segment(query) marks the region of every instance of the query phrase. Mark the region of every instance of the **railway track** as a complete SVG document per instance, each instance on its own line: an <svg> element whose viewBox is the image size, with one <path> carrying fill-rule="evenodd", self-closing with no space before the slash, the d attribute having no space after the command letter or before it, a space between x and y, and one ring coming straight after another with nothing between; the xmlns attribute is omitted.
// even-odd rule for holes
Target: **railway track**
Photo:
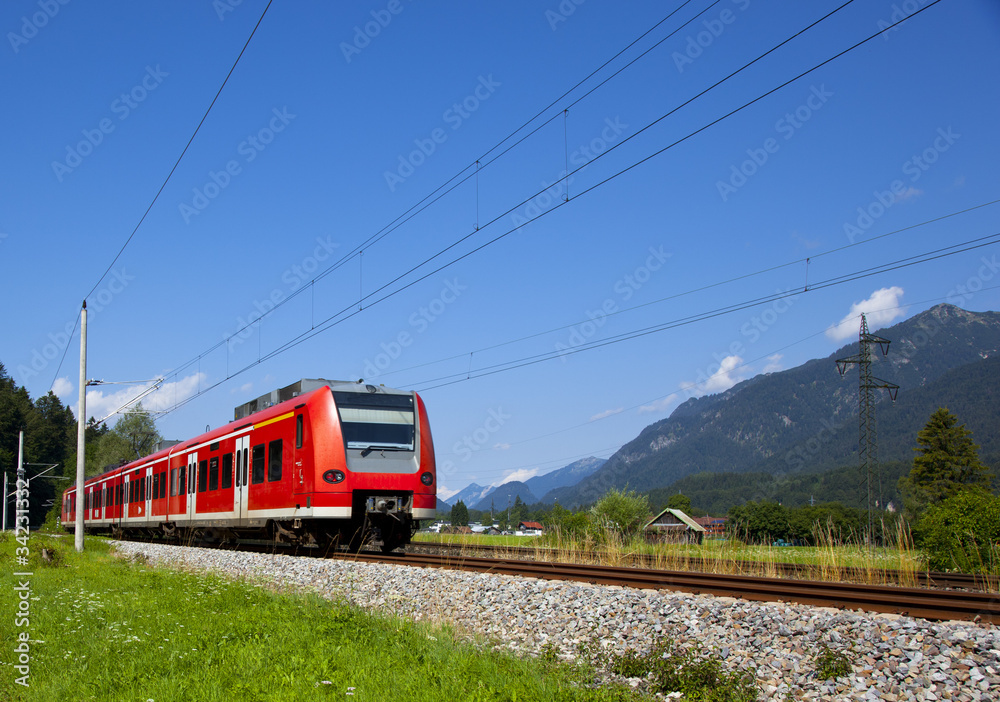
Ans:
<svg viewBox="0 0 1000 702"><path fill-rule="evenodd" d="M508 557L494 558L473 557L462 554L385 553L362 551L357 553L327 552L317 548L285 547L271 543L244 543L228 547L217 544L190 544L263 553L277 553L305 557L331 558L361 562L377 562L419 567L449 569L645 589L662 589L756 601L786 602L825 607L902 615L933 620L961 620L1000 624L1000 595L990 592L890 586L735 575L523 560Z"/></svg>
<svg viewBox="0 0 1000 702"><path fill-rule="evenodd" d="M892 569L870 570L854 567L830 567L814 565L747 561L725 561L735 575L748 575L771 573L784 578L865 583L874 580L887 584L900 585L914 584L921 588L976 590L996 593L1000 588L1000 579L990 576L928 571L905 573ZM406 548L423 553L481 555L529 560L547 560L547 549L543 548L413 542ZM643 554L629 554L624 558L630 567L662 569L664 564L670 565L669 559ZM701 572L717 572L721 561L692 557L681 560L685 570ZM559 552L561 559L585 563L594 559L594 554L580 551Z"/></svg>

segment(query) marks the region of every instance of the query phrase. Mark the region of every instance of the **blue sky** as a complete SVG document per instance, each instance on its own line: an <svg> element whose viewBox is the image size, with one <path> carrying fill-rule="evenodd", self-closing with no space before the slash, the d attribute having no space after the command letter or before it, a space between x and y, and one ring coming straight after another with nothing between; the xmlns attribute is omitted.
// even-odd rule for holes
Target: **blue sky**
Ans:
<svg viewBox="0 0 1000 702"><path fill-rule="evenodd" d="M947 300L971 310L997 309L997 243L825 287L827 281L998 233L1000 124L1000 6L988 0L883 2L856 0L711 90L706 89L836 9L841 3L776 1L424 3L400 0L358 3L274 2L173 174L177 161L265 9L262 0L141 3L19 0L0 5L0 78L6 99L0 171L0 250L6 303L0 309L0 362L36 397L50 389L75 405L79 340L70 339L83 297L91 310L88 377L118 381L166 377L164 389L148 397L162 435L180 439L230 420L233 406L302 377L358 378L422 392L432 416L442 492L543 473L588 455L606 456L690 396L720 391L743 379L827 355L856 336L860 311L878 328ZM90 391L87 415L104 417L141 388L107 385ZM911 13L906 23L779 87Z"/></svg>

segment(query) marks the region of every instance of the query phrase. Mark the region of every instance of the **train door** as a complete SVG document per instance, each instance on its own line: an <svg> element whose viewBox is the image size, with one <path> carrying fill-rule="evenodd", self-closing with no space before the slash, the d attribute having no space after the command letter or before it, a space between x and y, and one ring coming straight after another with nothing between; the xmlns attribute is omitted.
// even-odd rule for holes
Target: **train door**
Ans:
<svg viewBox="0 0 1000 702"><path fill-rule="evenodd" d="M247 508L249 472L247 468L249 457L249 436L245 435L235 439L235 446L236 458L235 462L236 470L236 480L234 494L234 513L242 525L248 517Z"/></svg>
<svg viewBox="0 0 1000 702"><path fill-rule="evenodd" d="M145 507L144 514L147 520L151 519L152 513L152 489L153 477L152 479L153 468L146 468L145 473L145 488L144 501Z"/></svg>
<svg viewBox="0 0 1000 702"><path fill-rule="evenodd" d="M122 517L121 522L123 526L129 524L129 508L131 501L131 491L132 485L129 473L123 473L123 490L124 492L122 510Z"/></svg>
<svg viewBox="0 0 1000 702"><path fill-rule="evenodd" d="M188 520L194 520L196 513L196 499L197 493L196 489L197 485L197 452L193 452L188 455L188 463L187 470L188 474L187 491L187 507L186 512Z"/></svg>

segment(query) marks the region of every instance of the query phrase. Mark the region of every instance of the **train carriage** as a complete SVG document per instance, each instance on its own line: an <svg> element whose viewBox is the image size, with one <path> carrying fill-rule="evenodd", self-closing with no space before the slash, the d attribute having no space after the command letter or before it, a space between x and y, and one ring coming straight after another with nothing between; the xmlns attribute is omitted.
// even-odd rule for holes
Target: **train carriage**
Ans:
<svg viewBox="0 0 1000 702"><path fill-rule="evenodd" d="M85 531L110 534L137 533L175 538L189 535L212 539L266 538L306 545L344 545L355 549L376 541L387 551L408 543L420 520L433 518L436 510L436 472L433 445L425 405L417 394L363 383L305 379L236 408L233 423L86 480L82 503L72 487L63 494L62 523L67 530L75 530L75 508L83 508Z"/></svg>

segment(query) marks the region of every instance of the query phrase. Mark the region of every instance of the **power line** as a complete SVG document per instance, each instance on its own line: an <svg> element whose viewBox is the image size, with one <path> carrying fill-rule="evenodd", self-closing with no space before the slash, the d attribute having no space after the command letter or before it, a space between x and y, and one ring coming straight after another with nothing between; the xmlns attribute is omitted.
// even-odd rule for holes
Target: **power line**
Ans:
<svg viewBox="0 0 1000 702"><path fill-rule="evenodd" d="M161 194L186 153L242 57L266 14L273 0L269 0L258 21L226 76L181 153L140 219L106 269L84 298L84 302L100 285L127 248ZM54 387L69 347L68 341L50 387ZM70 337L70 340L75 335L79 319L79 314Z"/></svg>
<svg viewBox="0 0 1000 702"><path fill-rule="evenodd" d="M377 243L445 197L489 165L493 163L558 117L562 113L557 113L517 140L491 159L485 160L488 155L497 149L602 70L692 1L686 0L680 6L650 28L589 74L518 127L472 162L401 214L370 236L299 288L293 291L260 315L259 319L268 316L303 293L307 289L314 289L316 283L335 272L363 253L364 249ZM566 109L575 105L611 80L721 1L716 1L692 17L579 98L572 102ZM226 344L258 322L256 320L243 325L178 368L183 369L198 359ZM520 207L531 198L515 206ZM474 233L486 226L475 229Z"/></svg>
<svg viewBox="0 0 1000 702"><path fill-rule="evenodd" d="M228 73L179 156L137 224L104 272L84 298L89 298L101 283L121 256L143 223L173 174L176 170L187 151L215 104L264 18L273 0L269 0L257 23L230 69Z"/></svg>
<svg viewBox="0 0 1000 702"><path fill-rule="evenodd" d="M785 298L819 290L879 274L884 273L990 245L1000 243L1000 233L954 245L945 249L961 246L967 247L947 252L942 249L828 279L810 287L808 291L795 290L776 293L758 298L717 308L701 313L621 334L602 340L586 343L572 349L552 351L494 365L479 369L479 374L469 372L457 373L412 384L418 387L424 383L440 383L417 389L423 392L429 390L550 360L591 350L698 322L780 300Z"/></svg>
<svg viewBox="0 0 1000 702"><path fill-rule="evenodd" d="M743 274L695 288L689 289L647 302L606 313L605 319L615 316L729 284L804 263L838 252L877 241L881 239L976 210L991 205L1000 203L1000 198L988 202L900 228L883 234L817 253L810 256L767 267L750 273ZM502 342L435 360L384 373L380 377L392 375L492 350L574 327L589 322L588 318Z"/></svg>
<svg viewBox="0 0 1000 702"><path fill-rule="evenodd" d="M227 380L327 330L359 313L364 303L487 227L492 225L544 192L545 188L494 218L484 226L462 237L380 287L328 317L317 326L291 339L269 353L228 376ZM714 125L735 114L797 80L872 40L897 25L936 5L941 0L934 0L907 17L871 35L707 124L584 190L571 199L560 202L529 220L534 221L591 192ZM709 87L603 152L587 164L573 171L575 173L621 146L677 111L799 36L853 2L849 0ZM368 309L489 246L519 229L522 224L503 233L379 298L367 304L363 309ZM225 340L177 369L170 375L175 376L213 350L224 344ZM179 404L174 409L224 382L220 381Z"/></svg>
<svg viewBox="0 0 1000 702"><path fill-rule="evenodd" d="M542 353L478 369L478 373L465 372L453 374L412 384L418 386L424 383L438 383L426 387L415 387L418 391L423 392L551 360L568 355L573 355L698 322L780 300L795 295L803 294L803 291L793 290L764 296L617 335L609 338L584 344L572 349ZM1000 232L939 249L825 280L811 286L807 292L812 292L861 279L995 244L1000 243ZM161 413L167 414L176 410L232 378L288 349L280 348L247 365L229 376L210 385Z"/></svg>

